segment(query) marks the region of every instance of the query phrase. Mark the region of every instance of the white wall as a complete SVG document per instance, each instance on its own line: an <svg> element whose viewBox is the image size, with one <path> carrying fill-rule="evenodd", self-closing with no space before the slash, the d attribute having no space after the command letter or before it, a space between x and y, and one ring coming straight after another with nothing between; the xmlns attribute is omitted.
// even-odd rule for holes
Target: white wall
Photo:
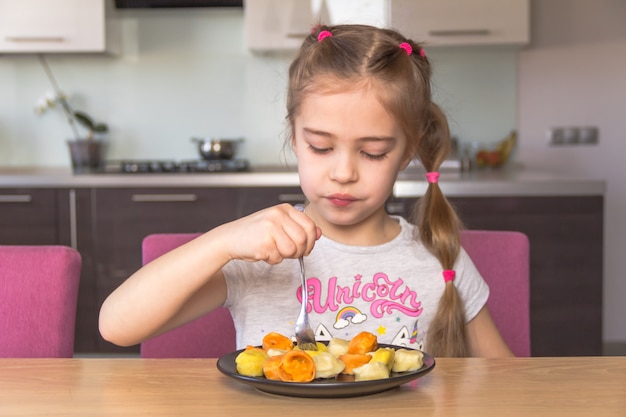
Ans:
<svg viewBox="0 0 626 417"><path fill-rule="evenodd" d="M109 159L136 158L193 159L199 155L190 140L191 136L244 137L246 141L240 156L249 158L254 164L277 164L282 162L281 153L284 129L285 72L292 56L254 56L245 49L242 9L191 9L119 10L113 16L120 17L124 50L120 56L84 55L48 55L47 59L61 87L70 97L73 104L111 125ZM449 113L453 132L462 140L497 141L516 126L516 82L517 54L513 48L476 48L466 49L427 50L435 66L435 88L438 99ZM60 111L37 117L33 111L35 101L51 88L35 56L0 55L0 166L69 166L69 157L64 141L72 133Z"/></svg>
<svg viewBox="0 0 626 417"><path fill-rule="evenodd" d="M532 45L520 53L518 101L520 144L517 157L529 167L603 179L607 181L607 192L605 202L605 224L604 329L604 340L611 342L626 342L626 269L622 263L626 254L626 152L626 2L619 0L534 0L532 4ZM583 146L555 147L546 145L545 132L550 126L598 126L600 130L599 144L595 146Z"/></svg>

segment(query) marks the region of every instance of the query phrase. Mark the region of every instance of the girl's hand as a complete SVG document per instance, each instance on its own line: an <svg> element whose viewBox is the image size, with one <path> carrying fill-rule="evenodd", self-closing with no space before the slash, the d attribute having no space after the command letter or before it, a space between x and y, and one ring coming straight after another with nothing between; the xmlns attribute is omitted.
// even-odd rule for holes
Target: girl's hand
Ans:
<svg viewBox="0 0 626 417"><path fill-rule="evenodd" d="M239 259L249 261L264 261L270 264L276 264L287 258L296 258L310 253L316 241L321 235L321 231L311 219L305 214L288 204L281 204L257 212L221 226L214 230L220 235L219 239L228 255L229 259Z"/></svg>

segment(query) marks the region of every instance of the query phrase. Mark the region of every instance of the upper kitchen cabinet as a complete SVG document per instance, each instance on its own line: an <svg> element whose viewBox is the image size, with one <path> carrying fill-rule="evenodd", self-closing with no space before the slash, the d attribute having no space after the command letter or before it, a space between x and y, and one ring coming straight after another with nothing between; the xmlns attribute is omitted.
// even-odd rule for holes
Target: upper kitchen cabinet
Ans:
<svg viewBox="0 0 626 417"><path fill-rule="evenodd" d="M493 45L503 44L514 45L521 45L528 44L530 40L530 0L391 0L391 26L401 31L405 36L430 46Z"/></svg>
<svg viewBox="0 0 626 417"><path fill-rule="evenodd" d="M389 0L245 0L244 9L247 45L249 49L255 52L282 51L295 51L310 32L314 24L321 22L326 24L355 23L369 24L382 27L387 26L389 19Z"/></svg>
<svg viewBox="0 0 626 417"><path fill-rule="evenodd" d="M112 39L113 35L108 29L106 17L106 0L0 0L0 53L56 53L107 52L113 49Z"/></svg>
<svg viewBox="0 0 626 417"><path fill-rule="evenodd" d="M359 23L398 29L406 36L429 46L496 45L500 44L519 45L528 43L530 35L530 0L286 0L247 0L244 5L247 44L249 49L256 52L267 51L295 51L314 24L320 22L328 24Z"/></svg>

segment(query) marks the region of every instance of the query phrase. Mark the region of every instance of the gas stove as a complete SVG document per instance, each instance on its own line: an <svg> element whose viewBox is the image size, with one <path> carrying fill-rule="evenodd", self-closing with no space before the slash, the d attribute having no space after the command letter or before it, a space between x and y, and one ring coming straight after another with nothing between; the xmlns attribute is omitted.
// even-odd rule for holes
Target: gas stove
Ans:
<svg viewBox="0 0 626 417"><path fill-rule="evenodd" d="M129 174L197 173L241 172L249 171L249 164L247 160L243 159L217 159L215 160L190 160L184 161L162 160L129 160L109 161L105 162L104 173Z"/></svg>

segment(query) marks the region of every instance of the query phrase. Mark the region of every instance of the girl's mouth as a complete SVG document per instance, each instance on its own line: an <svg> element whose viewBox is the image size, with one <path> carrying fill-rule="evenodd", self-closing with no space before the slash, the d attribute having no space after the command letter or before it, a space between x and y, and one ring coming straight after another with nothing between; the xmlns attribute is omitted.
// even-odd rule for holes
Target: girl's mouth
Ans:
<svg viewBox="0 0 626 417"><path fill-rule="evenodd" d="M344 194L335 194L327 197L328 200L334 205L338 207L344 207L348 206L353 203L357 200L356 198L350 195Z"/></svg>

